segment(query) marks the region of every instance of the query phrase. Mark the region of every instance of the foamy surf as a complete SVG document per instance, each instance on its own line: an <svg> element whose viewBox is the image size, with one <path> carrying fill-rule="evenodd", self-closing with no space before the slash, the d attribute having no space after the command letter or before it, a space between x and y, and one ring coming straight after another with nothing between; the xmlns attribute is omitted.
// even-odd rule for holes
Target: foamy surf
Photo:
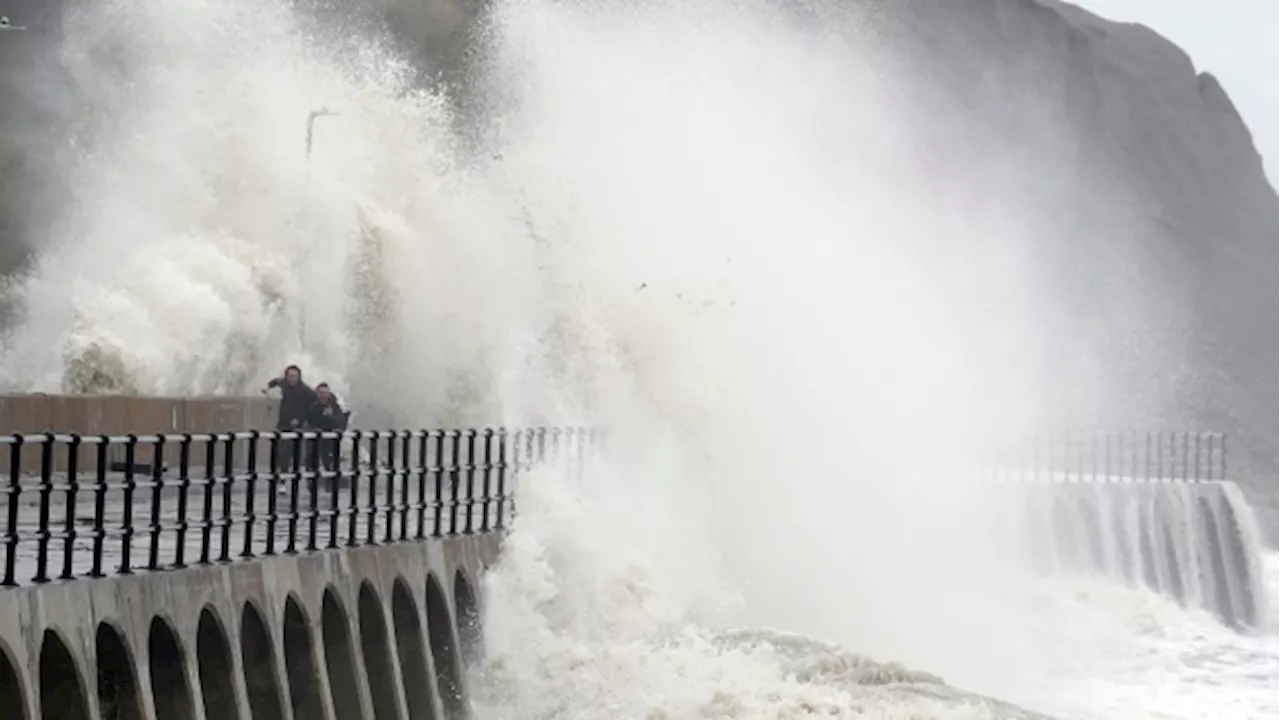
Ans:
<svg viewBox="0 0 1280 720"><path fill-rule="evenodd" d="M971 720L1033 720L1047 716L947 686L940 678L893 663L877 661L812 638L764 629L748 630L719 626L735 614L720 595L700 597L688 587L670 588L671 573L635 526L601 532L601 523L616 525L612 501L597 503L579 488L567 489L555 468L528 474L523 481L517 530L505 540L503 558L484 576L486 657L471 673L474 709L481 720L637 719L730 718L745 720L812 717ZM697 587L708 591L718 588L715 579L703 575Z"/></svg>

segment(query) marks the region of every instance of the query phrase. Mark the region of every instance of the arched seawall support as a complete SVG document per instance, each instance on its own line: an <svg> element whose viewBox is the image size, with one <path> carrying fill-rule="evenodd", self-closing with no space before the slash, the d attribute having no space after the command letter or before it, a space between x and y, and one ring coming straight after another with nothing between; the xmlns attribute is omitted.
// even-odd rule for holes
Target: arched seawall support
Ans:
<svg viewBox="0 0 1280 720"><path fill-rule="evenodd" d="M1255 594L1255 585L1257 581L1254 568L1245 545L1245 534L1241 521L1232 505L1223 496L1220 500L1220 530L1226 535L1226 540L1223 544L1224 566L1237 580L1238 594L1233 597L1233 609L1241 627L1255 627L1260 624L1259 601Z"/></svg>
<svg viewBox="0 0 1280 720"><path fill-rule="evenodd" d="M395 664L392 659L386 615L383 610L381 598L370 581L363 581L360 586L358 594L358 605L361 653L374 713L374 720L403 720L396 680Z"/></svg>
<svg viewBox="0 0 1280 720"><path fill-rule="evenodd" d="M197 626L196 659L205 720L239 720L239 706L234 679L231 646L225 626L213 608L207 606L201 612ZM157 710L162 706L157 700ZM157 685L155 692L161 691Z"/></svg>
<svg viewBox="0 0 1280 720"><path fill-rule="evenodd" d="M467 708L461 675L453 615L445 592L435 574L429 573L426 582L426 604L429 643L434 666L437 691L440 697L447 720L462 720L467 717Z"/></svg>
<svg viewBox="0 0 1280 720"><path fill-rule="evenodd" d="M1213 610L1224 623L1237 628L1240 624L1240 619L1236 617L1233 608L1229 584L1229 571L1217 515L1214 511L1212 499L1206 497L1201 497L1196 500L1196 512L1208 551L1208 559L1205 570L1205 577L1209 579L1207 593L1212 599Z"/></svg>
<svg viewBox="0 0 1280 720"><path fill-rule="evenodd" d="M1104 481L1099 483L1049 482L1029 486L1038 497L1026 504L1027 522L1013 531L1022 533L1016 540L1033 545L1041 536L1037 523L1049 529L1052 562L1031 564L1032 569L1047 566L1057 572L1081 572L1123 583L1144 586L1190 608L1208 610L1224 624L1244 634L1260 631L1266 597L1260 583L1261 545L1253 513L1236 485L1225 481L1192 482ZM1075 512L1063 512L1072 505Z"/></svg>
<svg viewBox="0 0 1280 720"><path fill-rule="evenodd" d="M48 628L43 631L39 659L39 677L41 712L41 720L90 720L89 703L82 676L81 661L74 657L61 634L53 628Z"/></svg>
<svg viewBox="0 0 1280 720"><path fill-rule="evenodd" d="M277 679L275 642L263 616L251 599L243 603L240 625L242 672L248 696L248 701L252 720L285 720L281 690Z"/></svg>
<svg viewBox="0 0 1280 720"><path fill-rule="evenodd" d="M137 656L119 629L109 622L99 622L96 633L95 648L97 664L97 689L100 720L144 720L144 706L140 695L137 668ZM1 709L0 717L7 717Z"/></svg>
<svg viewBox="0 0 1280 720"><path fill-rule="evenodd" d="M322 603L322 644L325 661L325 676L328 682L332 706L337 718L368 716L372 714L365 710L367 703L361 691L358 677L356 645L351 628L351 617L336 588L328 587L324 592Z"/></svg>
<svg viewBox="0 0 1280 720"><path fill-rule="evenodd" d="M395 631L395 642L401 673L402 685L405 695L408 720L436 720L437 716L433 694L428 679L433 677L427 657L426 642L419 613L418 605L407 582L402 577L396 579L392 594L392 614Z"/></svg>
<svg viewBox="0 0 1280 720"><path fill-rule="evenodd" d="M163 616L157 614L152 618L147 635L150 685L155 717L176 720L195 720L195 710L188 670L195 659L188 656L174 629Z"/></svg>
<svg viewBox="0 0 1280 720"><path fill-rule="evenodd" d="M481 611L473 585L463 568L458 568L454 574L454 611L461 663L464 669L472 667L482 660L484 649L483 629L481 623Z"/></svg>
<svg viewBox="0 0 1280 720"><path fill-rule="evenodd" d="M326 684L320 680L321 667L319 663L316 648L316 638L320 630L318 625L313 624L296 595L291 593L287 598L283 618L283 641L291 710L295 720L319 719L333 716L332 706L326 699Z"/></svg>
<svg viewBox="0 0 1280 720"><path fill-rule="evenodd" d="M210 607L221 622L230 651L234 694L240 718L252 720L244 674L240 617L248 599L260 610L272 649L284 720L348 720L329 704L330 686L324 671L320 616L326 587L344 603L351 641L358 642L356 611L360 584L367 581L378 592L390 628L391 598L397 577L402 578L413 594L420 621L426 623L427 573L452 579L460 568L468 578L478 577L481 568L498 558L499 536L473 536L192 567L186 570L18 587L4 590L13 610L0 616L0 718L41 719L38 676L40 642L44 629L57 628L79 671L89 717L94 720L138 720L131 716L111 717L111 707L97 689L104 672L118 685L121 678L119 657L131 657L139 720L183 720L205 716L197 659L198 629L201 612ZM295 713L294 684L286 671L287 635L293 638L293 656L297 656L300 639L309 639L316 671L301 692L320 713ZM101 649L98 634L100 622L117 630L123 645L109 651ZM397 697L403 697L404 681L397 650L391 654ZM355 720L373 720L371 703L361 702ZM436 718L448 717L434 692L430 702ZM296 607L292 632L285 618L291 596ZM364 665L354 645L359 684L364 685ZM437 673L429 651L425 651L429 683ZM441 594L447 608L456 589L445 585ZM4 684L4 667L12 667L14 683ZM159 694L163 707L157 708L156 685L166 688ZM16 705L25 712L9 712Z"/></svg>
<svg viewBox="0 0 1280 720"><path fill-rule="evenodd" d="M16 662L6 642L0 641L0 717L18 720L27 720L28 716L27 701L28 692L22 674L18 669L23 666Z"/></svg>

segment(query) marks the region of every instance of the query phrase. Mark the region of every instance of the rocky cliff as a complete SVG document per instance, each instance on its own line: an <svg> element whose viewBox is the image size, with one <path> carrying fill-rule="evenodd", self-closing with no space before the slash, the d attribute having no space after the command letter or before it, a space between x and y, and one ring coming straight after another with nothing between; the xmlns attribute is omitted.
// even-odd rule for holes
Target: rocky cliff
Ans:
<svg viewBox="0 0 1280 720"><path fill-rule="evenodd" d="M1073 373L1105 373L1114 391L1114 402L1099 419L1157 427L1220 428L1234 436L1233 468L1256 499L1275 507L1277 455L1277 264L1278 204L1248 130L1213 74L1197 71L1187 53L1143 25L1109 22L1074 6L1053 0L969 0L953 3L907 0L881 12L878 21L890 43L910 50L901 55L921 60L914 72L934 78L930 86L953 99L959 93L973 115L954 122L982 122L990 142L1043 149L1041 207L1019 209L1058 220L1039 250L1060 297L1062 321L1045 351L1058 358L1072 358L1074 347L1090 347L1092 357L1062 365L1063 404L1069 404Z"/></svg>

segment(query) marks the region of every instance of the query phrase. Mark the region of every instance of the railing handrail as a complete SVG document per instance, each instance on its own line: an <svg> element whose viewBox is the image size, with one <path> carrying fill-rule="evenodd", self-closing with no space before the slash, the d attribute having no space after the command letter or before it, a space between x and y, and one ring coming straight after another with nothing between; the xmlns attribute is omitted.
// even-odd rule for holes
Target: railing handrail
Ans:
<svg viewBox="0 0 1280 720"><path fill-rule="evenodd" d="M109 435L69 433L52 431L33 433L29 432L0 435L0 445L23 444L38 444L46 442L69 443L77 440L81 445L102 444L122 444L132 441L138 443L178 443L186 441L207 442L211 440L233 440L276 437L283 440L298 439L371 439L404 438L415 439L440 436L448 437L463 436L469 433L478 434L508 435L528 430L549 432L584 429L575 427L543 426L524 428L488 427L480 428L454 429L376 430L319 431L315 430L261 430L191 433L169 433Z"/></svg>
<svg viewBox="0 0 1280 720"><path fill-rule="evenodd" d="M989 472L1040 475L1059 473L1095 478L1128 477L1136 481L1209 482L1227 480L1228 462L1228 437L1226 433L1213 431L1132 430L1128 431L1066 429L1056 432L1028 433L1019 440L1006 442L986 453L981 462Z"/></svg>
<svg viewBox="0 0 1280 720"><path fill-rule="evenodd" d="M149 571L165 571L267 556L468 535L506 532L515 513L514 485L522 472L538 465L562 461L566 472L578 472L601 433L584 427L540 426L366 431L281 430L133 435L84 435L53 432L0 435L0 587ZM19 574L19 560L34 567ZM112 570L103 563L119 559L119 565ZM147 554L135 562L134 551Z"/></svg>

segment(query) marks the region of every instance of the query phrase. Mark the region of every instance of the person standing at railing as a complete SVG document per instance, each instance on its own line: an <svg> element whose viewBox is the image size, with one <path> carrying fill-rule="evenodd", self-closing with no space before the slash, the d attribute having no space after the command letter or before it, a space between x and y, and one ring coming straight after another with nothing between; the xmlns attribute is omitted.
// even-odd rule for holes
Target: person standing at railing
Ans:
<svg viewBox="0 0 1280 720"><path fill-rule="evenodd" d="M291 365L286 367L282 378L273 378L262 391L264 395L272 388L279 388L281 392L281 399L276 427L276 431L300 431L304 428L308 412L316 400L316 392L302 380L302 371L297 365ZM272 456L271 463L273 473L279 466L290 467L293 455L293 443L285 441L278 444L277 456Z"/></svg>
<svg viewBox="0 0 1280 720"><path fill-rule="evenodd" d="M343 409L327 383L319 383L315 389L315 401L308 410L305 420L306 429L322 432L344 432L347 428L350 412ZM337 467L339 452L339 440L335 438L320 438L315 445L310 445L309 458L309 467L318 467L317 458L326 470L333 470Z"/></svg>

